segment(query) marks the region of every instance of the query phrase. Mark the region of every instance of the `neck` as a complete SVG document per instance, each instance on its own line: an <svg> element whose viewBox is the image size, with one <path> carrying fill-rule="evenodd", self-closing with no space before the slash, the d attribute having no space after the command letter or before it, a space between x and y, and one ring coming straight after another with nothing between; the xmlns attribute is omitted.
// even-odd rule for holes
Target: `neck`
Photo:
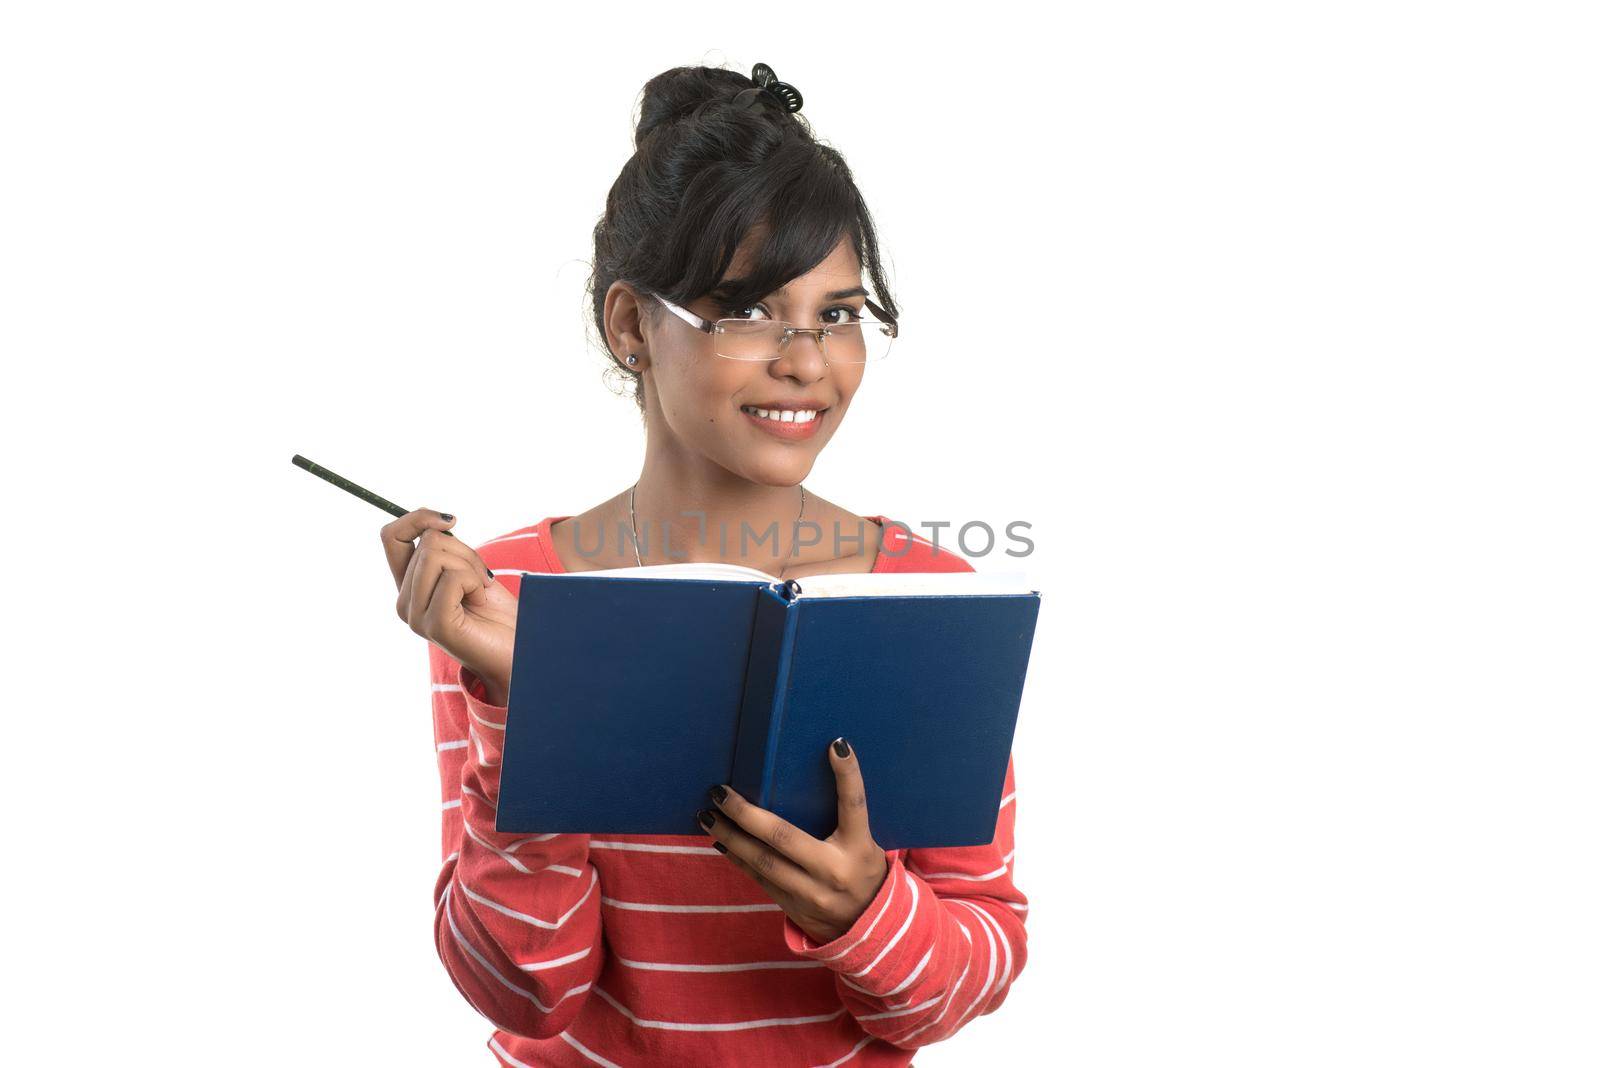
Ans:
<svg viewBox="0 0 1600 1068"><path fill-rule="evenodd" d="M768 486L750 481L714 464L677 462L667 456L647 454L634 495L634 511L643 563L721 562L745 565L774 574L800 559L792 553L796 544L796 521L801 508L801 488L793 485ZM800 528L800 539L815 542L815 533ZM805 519L813 519L809 503Z"/></svg>

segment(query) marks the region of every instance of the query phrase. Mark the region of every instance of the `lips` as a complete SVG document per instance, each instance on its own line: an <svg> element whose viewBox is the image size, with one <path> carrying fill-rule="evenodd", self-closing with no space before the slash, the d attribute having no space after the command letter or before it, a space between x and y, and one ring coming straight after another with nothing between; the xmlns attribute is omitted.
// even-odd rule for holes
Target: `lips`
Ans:
<svg viewBox="0 0 1600 1068"><path fill-rule="evenodd" d="M756 405L741 406L741 411L747 420L763 431L784 440L801 440L814 435L820 426L827 408L823 407L794 406L782 407L768 407Z"/></svg>

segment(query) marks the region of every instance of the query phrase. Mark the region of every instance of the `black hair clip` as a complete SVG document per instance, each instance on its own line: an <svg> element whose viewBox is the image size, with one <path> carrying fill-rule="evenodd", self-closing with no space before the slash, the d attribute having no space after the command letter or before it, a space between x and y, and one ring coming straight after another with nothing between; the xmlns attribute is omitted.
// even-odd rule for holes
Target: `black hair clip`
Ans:
<svg viewBox="0 0 1600 1068"><path fill-rule="evenodd" d="M752 70L751 78L757 84L753 87L743 90L735 96L735 103L748 108L754 108L763 102L764 95L775 101L789 113L798 112L803 105L803 97L795 87L778 79L772 68L767 64L757 62Z"/></svg>

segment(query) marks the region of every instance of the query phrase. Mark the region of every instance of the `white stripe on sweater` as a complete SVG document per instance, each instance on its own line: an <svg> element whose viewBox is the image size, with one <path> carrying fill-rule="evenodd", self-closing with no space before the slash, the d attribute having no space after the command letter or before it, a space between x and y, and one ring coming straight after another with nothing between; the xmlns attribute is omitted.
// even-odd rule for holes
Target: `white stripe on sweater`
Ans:
<svg viewBox="0 0 1600 1068"><path fill-rule="evenodd" d="M530 1001L544 1013L549 1013L566 998L589 989L592 984L586 983L568 990L559 997L553 1005L547 1005L533 993L522 988L505 977L476 950L460 931L455 922L450 904L451 899L450 888L447 887L443 904L446 919L456 943L486 971L510 991Z"/></svg>
<svg viewBox="0 0 1600 1068"><path fill-rule="evenodd" d="M558 929L580 908L594 890L598 880L598 872L594 872L589 886L575 904L554 921L545 920L510 908L495 901L475 891L463 882L460 889L470 898L509 917L536 927L553 930Z"/></svg>
<svg viewBox="0 0 1600 1068"><path fill-rule="evenodd" d="M504 731L506 727L504 723L488 720L480 716L469 708L468 711L469 716L477 723L489 728L497 730Z"/></svg>
<svg viewBox="0 0 1600 1068"><path fill-rule="evenodd" d="M551 840L560 836L560 833L548 833L526 837L517 840L502 847L506 852L512 852L525 845L539 843Z"/></svg>
<svg viewBox="0 0 1600 1068"><path fill-rule="evenodd" d="M868 1035L862 1039L847 1053L838 1059L821 1065L811 1066L811 1068L836 1068L852 1058L866 1045L875 1040L876 1036Z"/></svg>
<svg viewBox="0 0 1600 1068"><path fill-rule="evenodd" d="M938 995L916 1005L905 1008L885 1012L858 1016L857 1019L863 1021L885 1019L914 1014L929 1008L941 1001L942 995Z"/></svg>
<svg viewBox="0 0 1600 1068"><path fill-rule="evenodd" d="M903 1036L897 1036L896 1044L906 1043L913 1037L937 1025L945 1016L954 1002L954 996L958 992L970 969L972 951L969 949L968 957L960 975L944 994L945 1005L936 1016L932 1019ZM960 925L964 931L964 925ZM970 935L968 942L970 947Z"/></svg>
<svg viewBox="0 0 1600 1068"><path fill-rule="evenodd" d="M953 872L943 872L931 873L925 872L907 862L905 867L924 880L943 879L970 881L985 881L1004 876L1008 873L1007 867L1003 866L988 873L976 875Z"/></svg>
<svg viewBox="0 0 1600 1068"><path fill-rule="evenodd" d="M996 959L998 955L994 933L991 927L996 926L993 920L980 910L974 909L980 917L980 927L989 943L988 972L984 985L976 997L956 1019L953 1028L958 1029L963 1026L967 1018L975 1009L986 1001L996 979ZM969 904L958 899L951 899L962 904ZM1005 941L1002 933L1001 942Z"/></svg>
<svg viewBox="0 0 1600 1068"><path fill-rule="evenodd" d="M565 1041L589 1061L605 1068L621 1068L623 1067L591 1050L565 1031L557 1036ZM489 1044L493 1051L512 1068L538 1068L516 1058L500 1045L492 1036Z"/></svg>
<svg viewBox="0 0 1600 1068"><path fill-rule="evenodd" d="M615 841L591 838L589 845L593 848L603 848L626 851L652 852L659 853L721 855L720 851L711 846L687 846Z"/></svg>
<svg viewBox="0 0 1600 1068"><path fill-rule="evenodd" d="M892 989L879 994L860 985L841 975L840 979L844 984L872 997L887 999L902 992L906 988L911 985L924 969L930 960L933 952L933 946L928 950L906 979Z"/></svg>
<svg viewBox="0 0 1600 1068"><path fill-rule="evenodd" d="M772 1026L789 1026L830 1021L839 1017L847 1011L842 1007L833 1013L811 1016L767 1018L754 1020L711 1023L696 1023L646 1019L639 1017L602 988L596 985L593 992L610 1004L637 1026L669 1030L703 1032L744 1030Z"/></svg>
<svg viewBox="0 0 1600 1068"><path fill-rule="evenodd" d="M463 828L467 836L509 864L517 870L530 875L545 871L551 871L574 877L584 876L584 870L561 864L549 864L532 870L522 863L517 857L498 848L478 834L472 827L470 822L463 822ZM590 871L594 870L591 866Z"/></svg>
<svg viewBox="0 0 1600 1068"><path fill-rule="evenodd" d="M670 905L628 901L602 896L602 904L615 908L636 911L672 913L739 913L773 911L781 911L781 906L776 903L715 905Z"/></svg>
<svg viewBox="0 0 1600 1068"><path fill-rule="evenodd" d="M965 925L956 920L957 925L967 937L968 952L961 973L947 990L944 996L945 1003L938 1014L928 1021L905 1035L897 1036L896 1043L907 1043L911 1038L936 1026L944 1018L955 1003L955 998L971 969L971 963L975 951L972 947L970 934Z"/></svg>
<svg viewBox="0 0 1600 1068"><path fill-rule="evenodd" d="M583 958L589 955L589 947L565 956L547 960L530 962L520 962L516 965L521 971L537 971L561 966Z"/></svg>
<svg viewBox="0 0 1600 1068"><path fill-rule="evenodd" d="M487 767L499 765L499 760L490 760L485 750L482 738L476 730L469 726L469 737L476 747L479 764Z"/></svg>
<svg viewBox="0 0 1600 1068"><path fill-rule="evenodd" d="M902 869L901 879L909 887L911 898L908 913L900 928L870 962L861 969L848 973L855 978L867 975L893 948L911 928L915 922L920 894L916 883L905 876Z"/></svg>
<svg viewBox="0 0 1600 1068"><path fill-rule="evenodd" d="M879 911L860 938L831 956L816 958L825 961L831 961L840 959L845 956L867 939L880 921L888 913L897 892L904 881L903 879L895 879L890 886L889 894Z"/></svg>
<svg viewBox="0 0 1600 1068"><path fill-rule="evenodd" d="M432 691L438 693L456 693L466 696L462 686L458 684L438 683L432 683ZM498 730L505 730L505 724L485 719L474 712L468 705L468 714L473 720L484 726Z"/></svg>
<svg viewBox="0 0 1600 1068"><path fill-rule="evenodd" d="M657 971L703 973L717 973L772 969L797 969L826 967L822 962L809 960L765 961L725 964L687 964L639 961L624 958L613 952L609 958L628 967L644 970Z"/></svg>
<svg viewBox="0 0 1600 1068"><path fill-rule="evenodd" d="M996 990L1004 990L1011 976L1012 956L1012 947L1004 929L997 919L980 906L981 902L970 900L955 898L954 902L964 905L973 911L993 929L1004 954L1004 961Z"/></svg>

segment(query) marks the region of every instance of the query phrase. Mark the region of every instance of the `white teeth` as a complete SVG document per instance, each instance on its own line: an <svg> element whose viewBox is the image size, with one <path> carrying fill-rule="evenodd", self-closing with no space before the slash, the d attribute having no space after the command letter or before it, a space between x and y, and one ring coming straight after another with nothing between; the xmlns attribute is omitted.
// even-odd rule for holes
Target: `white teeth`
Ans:
<svg viewBox="0 0 1600 1068"><path fill-rule="evenodd" d="M806 423L815 419L819 413L815 410L804 409L800 410L770 410L743 406L742 410L760 417L782 422Z"/></svg>

